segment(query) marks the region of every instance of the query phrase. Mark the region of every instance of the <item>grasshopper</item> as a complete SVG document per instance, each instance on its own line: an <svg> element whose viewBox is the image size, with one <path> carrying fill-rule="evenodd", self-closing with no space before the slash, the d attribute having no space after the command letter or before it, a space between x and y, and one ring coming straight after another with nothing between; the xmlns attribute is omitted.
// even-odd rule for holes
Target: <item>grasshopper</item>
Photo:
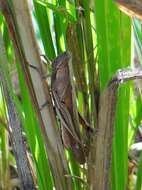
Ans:
<svg viewBox="0 0 142 190"><path fill-rule="evenodd" d="M78 112L77 109L75 101L75 93L73 81L73 75L71 66L71 62L72 58L70 53L68 52L64 52L64 53L60 55L53 61L52 65L51 86L51 94L56 114L59 119L61 127L61 136L63 144L66 148L70 148L74 154L75 158L80 164L84 164L89 153L90 139L93 135L92 135L94 131ZM81 125L85 128L85 132L84 139L82 139L82 135L81 135L79 127ZM39 69L31 65L30 66L30 67L37 70L37 72L40 72ZM42 67L43 79L45 79L44 67L43 69ZM47 103L47 102L41 106L41 110ZM49 61L46 60L48 64Z"/></svg>
<svg viewBox="0 0 142 190"><path fill-rule="evenodd" d="M77 161L81 164L85 163L87 154L86 147L82 140L81 134L79 128L79 122L86 127L87 134L93 131L91 127L84 121L82 117L78 114L75 102L75 91L73 87L72 80L73 82L73 75L72 75L70 66L71 60L71 54L68 52L64 52L63 54L58 56L54 61L52 64L51 88L51 91L55 107L56 113L59 119L61 126L61 135L64 146L71 149Z"/></svg>

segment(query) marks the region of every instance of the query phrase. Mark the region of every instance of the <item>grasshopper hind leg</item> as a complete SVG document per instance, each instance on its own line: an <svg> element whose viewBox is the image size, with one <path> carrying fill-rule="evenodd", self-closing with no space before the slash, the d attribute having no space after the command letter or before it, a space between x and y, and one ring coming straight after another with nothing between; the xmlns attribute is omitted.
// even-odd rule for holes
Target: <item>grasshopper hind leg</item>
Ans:
<svg viewBox="0 0 142 190"><path fill-rule="evenodd" d="M83 145L76 141L73 137L69 132L69 131L64 129L63 131L62 129L62 142L63 140L64 147L68 149L69 148L71 149L75 158L80 164L84 164L86 160L85 155L85 154L84 150Z"/></svg>

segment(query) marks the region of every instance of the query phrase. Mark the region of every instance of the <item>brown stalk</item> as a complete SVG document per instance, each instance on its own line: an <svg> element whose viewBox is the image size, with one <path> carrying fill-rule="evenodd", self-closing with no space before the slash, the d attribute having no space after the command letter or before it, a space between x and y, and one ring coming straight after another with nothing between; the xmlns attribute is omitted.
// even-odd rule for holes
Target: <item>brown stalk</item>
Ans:
<svg viewBox="0 0 142 190"><path fill-rule="evenodd" d="M1 64L6 63L7 63L6 52L4 48L4 44L3 42L2 35L0 32L0 47L3 48L3 55L1 55L1 60L0 58L1 65L0 63L0 80L2 88L2 92L3 92L7 107L9 118L8 124L7 124L1 120L1 121L3 125L8 130L11 142L13 146L14 155L16 160L18 172L20 178L21 188L23 190L30 189L28 190L36 189L33 177L31 173L31 170L27 156L26 150L26 146L25 146L22 134L22 128L20 120L17 112L16 111L13 99L11 95L10 90L8 86L7 80L3 71L2 70Z"/></svg>
<svg viewBox="0 0 142 190"><path fill-rule="evenodd" d="M141 20L142 20L142 0L116 0L116 2L118 5L120 10L124 12L126 14L132 17L136 17Z"/></svg>
<svg viewBox="0 0 142 190"><path fill-rule="evenodd" d="M67 37L67 43L68 49L71 53L72 51L72 63L75 77L77 89L82 92L85 93L87 92L87 86L85 78L85 66L83 56L83 51L84 50L80 49L78 40L77 31L78 23L73 23L75 24L69 24L67 30L67 34L66 39Z"/></svg>
<svg viewBox="0 0 142 190"><path fill-rule="evenodd" d="M137 70L125 69L127 70L122 70L117 73L112 79L107 86L100 98L99 111L98 120L97 135L98 136L94 137L93 145L95 144L95 155L94 152L94 148L92 147L91 151L90 168L89 175L90 173L90 189L93 190L109 190L110 188L110 169L112 150L112 143L114 127L115 116L117 99L117 91L120 84L129 80L142 79L142 70L138 69Z"/></svg>
<svg viewBox="0 0 142 190"><path fill-rule="evenodd" d="M77 30L81 30L80 31L81 34L82 30L80 22L79 23L69 24L68 25L66 33L67 43L67 47L70 52L72 52L72 61L73 69L75 77L75 86L78 92L81 92L83 96L83 114L85 117L85 118L89 120L89 110L88 99L88 95L87 91L88 91L87 85L85 77L85 67L84 56L83 43L81 42L79 42ZM80 46L78 45L82 43L82 46Z"/></svg>
<svg viewBox="0 0 142 190"><path fill-rule="evenodd" d="M15 108L15 106L11 97L9 94L8 90L4 82L3 83L3 89L7 106L8 110L9 118L9 125L11 129L11 131L9 128L10 133L9 133L12 144L14 154L16 161L17 166L18 174L20 178L21 190L28 190L26 189L32 190L36 189L36 185L32 175L31 170L27 156L26 150L26 146L25 146L22 134L22 126Z"/></svg>

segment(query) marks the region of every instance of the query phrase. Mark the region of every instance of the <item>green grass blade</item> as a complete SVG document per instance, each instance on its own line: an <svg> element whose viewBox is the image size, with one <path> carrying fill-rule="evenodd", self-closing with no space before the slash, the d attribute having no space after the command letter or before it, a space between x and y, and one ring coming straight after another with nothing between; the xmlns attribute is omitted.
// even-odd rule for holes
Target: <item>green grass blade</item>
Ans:
<svg viewBox="0 0 142 190"><path fill-rule="evenodd" d="M55 57L55 53L54 46L51 33L52 32L50 26L49 20L47 12L47 10L46 6L44 6L36 1L37 0L34 0L34 4L36 17L38 24L41 36L42 41L44 48L45 52L49 59L53 60Z"/></svg>
<svg viewBox="0 0 142 190"><path fill-rule="evenodd" d="M57 54L61 54L66 48L66 43L65 38L66 32L65 34L66 30L66 19L64 15L62 14L59 13L61 12L55 12L54 15L54 26L55 34L56 44L57 50ZM61 1L55 0L53 1L56 6L59 7L57 6L61 7L60 6L63 8L63 12L65 8L66 10L66 5L65 0L59 0Z"/></svg>

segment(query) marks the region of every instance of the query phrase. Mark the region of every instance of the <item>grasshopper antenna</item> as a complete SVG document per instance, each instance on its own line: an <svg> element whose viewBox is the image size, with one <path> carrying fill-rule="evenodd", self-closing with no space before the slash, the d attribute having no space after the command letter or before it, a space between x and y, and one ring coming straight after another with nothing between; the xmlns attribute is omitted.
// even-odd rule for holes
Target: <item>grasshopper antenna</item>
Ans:
<svg viewBox="0 0 142 190"><path fill-rule="evenodd" d="M43 64L48 65L46 64L52 65L52 62L46 55L42 54L40 56L43 63Z"/></svg>

